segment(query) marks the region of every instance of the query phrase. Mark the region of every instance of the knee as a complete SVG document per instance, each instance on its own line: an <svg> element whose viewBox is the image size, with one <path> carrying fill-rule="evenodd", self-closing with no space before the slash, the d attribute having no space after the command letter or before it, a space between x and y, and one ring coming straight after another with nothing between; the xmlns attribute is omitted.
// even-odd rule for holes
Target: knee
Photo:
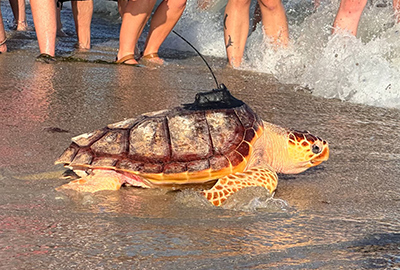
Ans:
<svg viewBox="0 0 400 270"><path fill-rule="evenodd" d="M237 7L245 8L250 7L251 0L230 0L227 2L231 5L233 5Z"/></svg>
<svg viewBox="0 0 400 270"><path fill-rule="evenodd" d="M273 11L275 10L282 5L281 0L258 0L259 4L261 8L264 8L268 10Z"/></svg>
<svg viewBox="0 0 400 270"><path fill-rule="evenodd" d="M188 0L165 0L167 3L169 8L175 9L176 10L180 10L185 9L187 1Z"/></svg>

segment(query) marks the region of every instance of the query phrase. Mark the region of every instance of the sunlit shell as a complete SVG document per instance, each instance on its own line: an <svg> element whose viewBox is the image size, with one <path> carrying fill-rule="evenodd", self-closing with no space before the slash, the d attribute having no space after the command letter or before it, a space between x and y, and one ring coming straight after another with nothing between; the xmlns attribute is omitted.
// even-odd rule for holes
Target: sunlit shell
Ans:
<svg viewBox="0 0 400 270"><path fill-rule="evenodd" d="M257 115L244 103L242 106L227 109L187 110L181 107L168 110L145 114L133 119L127 119L90 133L83 134L73 138L71 144L56 162L74 168L106 168L137 174L155 184L163 185L168 184L200 183L215 179L239 171L243 171L253 151L253 146L259 135L263 130L262 122Z"/></svg>

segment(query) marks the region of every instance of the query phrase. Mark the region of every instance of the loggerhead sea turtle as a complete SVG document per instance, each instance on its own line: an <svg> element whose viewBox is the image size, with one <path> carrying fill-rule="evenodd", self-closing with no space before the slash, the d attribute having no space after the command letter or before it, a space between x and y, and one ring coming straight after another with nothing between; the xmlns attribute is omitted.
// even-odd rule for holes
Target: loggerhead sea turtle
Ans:
<svg viewBox="0 0 400 270"><path fill-rule="evenodd" d="M272 194L277 185L277 173L297 174L328 159L329 155L328 143L306 131L289 130L261 120L248 105L232 96L223 84L220 89L198 94L194 103L168 110L144 114L136 118L108 125L104 128L72 138L72 143L56 162L76 172L81 178L57 188L57 190L71 189L80 192L95 192L103 190L118 190L124 183L145 188L164 187L175 189L180 189L188 186L209 184L213 185L211 189L206 189L200 192L213 204L219 206L233 193L245 187L258 186L266 188Z"/></svg>

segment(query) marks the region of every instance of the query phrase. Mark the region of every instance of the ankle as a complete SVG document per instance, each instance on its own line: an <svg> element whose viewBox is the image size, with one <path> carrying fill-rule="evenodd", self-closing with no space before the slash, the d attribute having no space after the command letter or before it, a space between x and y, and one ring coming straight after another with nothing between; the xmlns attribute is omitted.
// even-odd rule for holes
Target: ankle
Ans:
<svg viewBox="0 0 400 270"><path fill-rule="evenodd" d="M91 44L90 39L79 39L78 37L78 42L77 42L79 50L80 49L84 49L89 50L91 46Z"/></svg>
<svg viewBox="0 0 400 270"><path fill-rule="evenodd" d="M7 39L6 37L3 41L0 41L0 53L3 53L7 52L7 47L6 43Z"/></svg>
<svg viewBox="0 0 400 270"><path fill-rule="evenodd" d="M16 30L19 31L26 31L28 28L27 22L24 20L19 20L15 22L16 26Z"/></svg>

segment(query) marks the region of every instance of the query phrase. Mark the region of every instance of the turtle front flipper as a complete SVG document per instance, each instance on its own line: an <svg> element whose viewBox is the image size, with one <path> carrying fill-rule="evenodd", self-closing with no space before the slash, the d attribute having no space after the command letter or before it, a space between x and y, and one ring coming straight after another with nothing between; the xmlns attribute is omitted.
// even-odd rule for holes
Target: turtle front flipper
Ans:
<svg viewBox="0 0 400 270"><path fill-rule="evenodd" d="M205 190L201 192L212 204L216 206L220 206L229 196L241 189L246 187L255 186L259 186L268 189L271 194L276 189L278 178L276 173L266 168L253 168L241 173L237 173L230 175L224 177L218 180L216 184L209 190Z"/></svg>
<svg viewBox="0 0 400 270"><path fill-rule="evenodd" d="M105 190L119 190L123 183L125 182L122 175L114 171L106 170L94 170L90 174L86 176L72 181L67 184L63 185L55 189L58 191L67 190L74 190L78 192L87 192L92 193Z"/></svg>

